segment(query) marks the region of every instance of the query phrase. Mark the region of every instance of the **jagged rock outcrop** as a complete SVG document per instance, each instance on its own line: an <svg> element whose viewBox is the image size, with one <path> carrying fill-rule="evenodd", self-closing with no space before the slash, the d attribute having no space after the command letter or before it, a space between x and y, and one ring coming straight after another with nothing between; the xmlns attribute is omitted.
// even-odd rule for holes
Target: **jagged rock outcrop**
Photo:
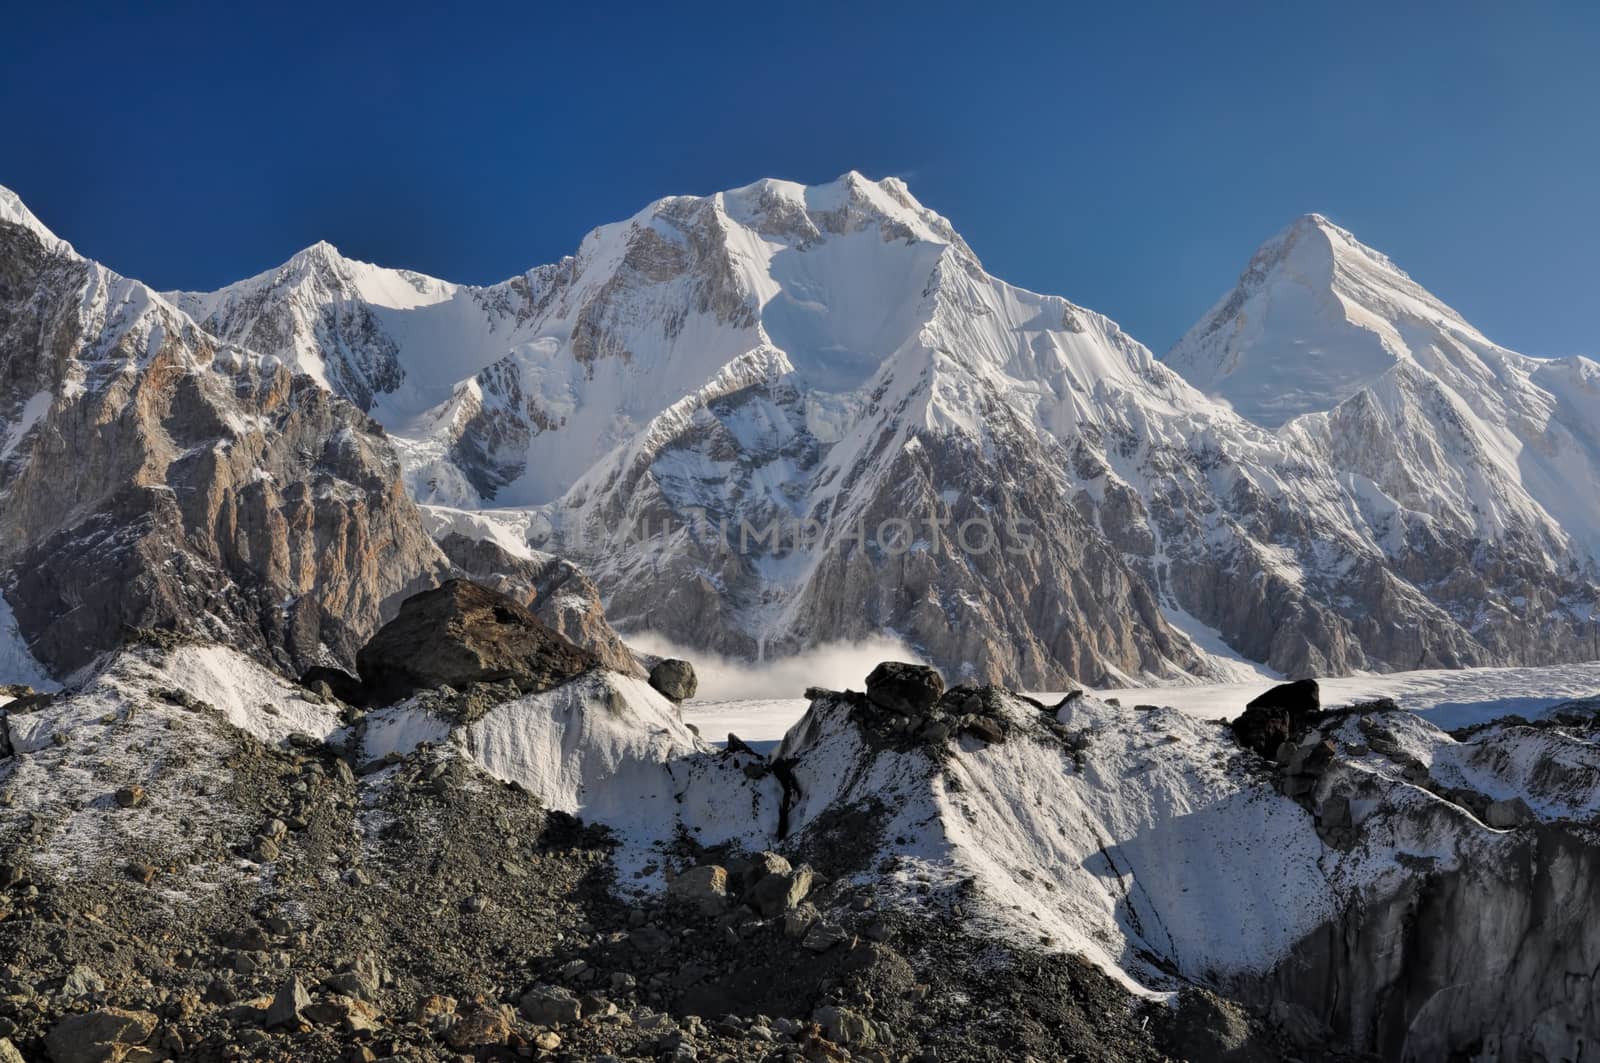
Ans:
<svg viewBox="0 0 1600 1063"><path fill-rule="evenodd" d="M368 703L386 705L421 690L449 687L460 690L476 683L510 683L524 693L539 693L550 689L600 665L598 658L544 625L534 614L513 599L466 580L457 579L404 600L395 618L384 625L355 656Z"/></svg>
<svg viewBox="0 0 1600 1063"><path fill-rule="evenodd" d="M882 662L865 679L866 695L873 703L886 710L910 717L924 716L945 691L944 680L935 669L903 662Z"/></svg>

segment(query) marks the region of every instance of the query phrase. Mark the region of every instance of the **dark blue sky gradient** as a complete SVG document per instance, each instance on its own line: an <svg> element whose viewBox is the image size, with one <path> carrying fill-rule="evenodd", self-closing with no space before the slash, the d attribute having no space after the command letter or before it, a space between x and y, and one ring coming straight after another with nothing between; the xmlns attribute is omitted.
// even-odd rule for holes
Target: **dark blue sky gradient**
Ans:
<svg viewBox="0 0 1600 1063"><path fill-rule="evenodd" d="M464 281L490 282L573 251L584 232L671 192L712 192L768 176L823 182L848 169L903 176L924 203L949 217L997 276L1104 311L1160 353L1231 285L1255 246L1304 211L1322 211L1383 251L1499 341L1538 355L1600 352L1600 4L1037 5L747 2L738 4L296 5L7 5L0 13L0 179L81 251L160 287L212 287L270 267L321 237L351 256Z"/></svg>

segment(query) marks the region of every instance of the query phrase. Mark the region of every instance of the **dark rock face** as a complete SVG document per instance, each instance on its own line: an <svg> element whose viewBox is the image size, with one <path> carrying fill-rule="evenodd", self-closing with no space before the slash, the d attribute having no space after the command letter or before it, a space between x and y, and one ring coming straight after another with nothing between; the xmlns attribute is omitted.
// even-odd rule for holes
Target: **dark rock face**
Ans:
<svg viewBox="0 0 1600 1063"><path fill-rule="evenodd" d="M658 691L675 702L681 702L695 696L698 688L697 676L691 663L685 660L668 658L661 661L652 668L649 677L650 684Z"/></svg>
<svg viewBox="0 0 1600 1063"><path fill-rule="evenodd" d="M1315 679L1304 679L1275 687L1248 703L1244 713L1233 722L1232 731L1240 745L1268 758L1274 757L1279 747L1293 735L1303 730L1320 711L1320 689Z"/></svg>
<svg viewBox="0 0 1600 1063"><path fill-rule="evenodd" d="M880 663L866 678L866 695L873 703L886 710L908 716L921 716L926 714L945 692L945 684L941 675L932 667L893 661Z"/></svg>
<svg viewBox="0 0 1600 1063"><path fill-rule="evenodd" d="M473 683L513 682L522 693L540 692L554 687L600 664L595 655L570 643L513 600L467 580L451 580L439 588L410 597L402 605L398 616L382 628L357 654L357 663L369 704L389 703L419 690L448 686L461 688Z"/></svg>

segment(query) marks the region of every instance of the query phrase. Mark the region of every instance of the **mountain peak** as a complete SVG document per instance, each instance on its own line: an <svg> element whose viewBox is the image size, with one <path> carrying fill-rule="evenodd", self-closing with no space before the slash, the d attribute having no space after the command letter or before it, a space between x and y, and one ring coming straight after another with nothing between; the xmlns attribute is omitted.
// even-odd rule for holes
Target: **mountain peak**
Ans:
<svg viewBox="0 0 1600 1063"><path fill-rule="evenodd" d="M30 230L36 235L49 247L70 252L72 248L68 243L57 236L31 212L16 193L4 186L0 186L0 221L18 225Z"/></svg>
<svg viewBox="0 0 1600 1063"><path fill-rule="evenodd" d="M1304 214L1259 247L1233 289L1170 350L1164 360L1206 394L1229 401L1242 416L1273 428L1300 414L1330 409L1412 355L1403 334L1408 325L1419 325L1486 343L1457 313L1417 283L1386 256L1322 214Z"/></svg>

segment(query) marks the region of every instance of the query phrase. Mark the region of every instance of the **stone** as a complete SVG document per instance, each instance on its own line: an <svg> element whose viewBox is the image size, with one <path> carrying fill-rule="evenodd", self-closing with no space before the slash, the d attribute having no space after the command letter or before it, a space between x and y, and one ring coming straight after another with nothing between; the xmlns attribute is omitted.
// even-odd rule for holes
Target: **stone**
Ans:
<svg viewBox="0 0 1600 1063"><path fill-rule="evenodd" d="M777 916L801 903L809 893L816 875L808 865L802 865L790 871L770 873L759 880L748 892L747 903L763 917L770 918Z"/></svg>
<svg viewBox="0 0 1600 1063"><path fill-rule="evenodd" d="M453 997L436 994L424 998L418 1003L413 1011L413 1020L424 1027L432 1027L437 1020L454 1015L456 1011L457 1003Z"/></svg>
<svg viewBox="0 0 1600 1063"><path fill-rule="evenodd" d="M1522 797L1513 797L1508 799L1494 801L1489 804L1485 812L1484 820L1488 826L1498 829L1511 829L1532 821L1534 817L1533 812Z"/></svg>
<svg viewBox="0 0 1600 1063"><path fill-rule="evenodd" d="M872 703L888 711L910 716L925 716L945 691L945 684L941 675L931 667L903 662L887 661L876 666L866 679L866 695Z"/></svg>
<svg viewBox="0 0 1600 1063"><path fill-rule="evenodd" d="M790 862L780 854L769 851L762 851L753 856L739 869L738 878L741 891L747 891L769 874L788 874L792 869Z"/></svg>
<svg viewBox="0 0 1600 1063"><path fill-rule="evenodd" d="M851 1009L830 1005L817 1008L811 1019L820 1026L828 1040L841 1045L865 1047L872 1045L875 1039L872 1026L865 1016Z"/></svg>
<svg viewBox="0 0 1600 1063"><path fill-rule="evenodd" d="M715 914L725 907L727 900L727 870L720 865L701 865L684 871L673 878L668 885L668 895L675 900L696 907L707 914Z"/></svg>
<svg viewBox="0 0 1600 1063"><path fill-rule="evenodd" d="M306 1024L304 1012L311 1004L310 998L298 977L292 975L278 990L266 1012L264 1023L268 1029L283 1027L295 1028Z"/></svg>
<svg viewBox="0 0 1600 1063"><path fill-rule="evenodd" d="M987 716L979 716L971 719L964 725L964 731L990 744L997 744L1005 741L1005 733L999 721Z"/></svg>
<svg viewBox="0 0 1600 1063"><path fill-rule="evenodd" d="M674 702L680 702L693 698L698 690L697 676L692 664L685 660L669 658L662 660L651 669L649 679L651 686Z"/></svg>
<svg viewBox="0 0 1600 1063"><path fill-rule="evenodd" d="M512 1030L513 1015L508 1007L480 1009L461 1015L445 1030L445 1040L459 1051L503 1045L509 1040Z"/></svg>
<svg viewBox="0 0 1600 1063"><path fill-rule="evenodd" d="M140 785L131 785L117 790L114 795L114 800L119 807L126 809L135 807L142 804L146 797L146 790Z"/></svg>
<svg viewBox="0 0 1600 1063"><path fill-rule="evenodd" d="M822 953L849 939L851 935L842 926L820 920L812 925L801 940L802 947L813 952Z"/></svg>
<svg viewBox="0 0 1600 1063"><path fill-rule="evenodd" d="M9 1038L0 1038L0 1063L26 1063L20 1052Z"/></svg>
<svg viewBox="0 0 1600 1063"><path fill-rule="evenodd" d="M46 1038L45 1044L53 1063L119 1063L127 1057L132 1049L145 1043L154 1032L158 1019L153 1013L114 1008L105 1008L96 1011L70 1016L56 1025Z"/></svg>
<svg viewBox="0 0 1600 1063"><path fill-rule="evenodd" d="M93 969L82 964L71 967L63 983L61 994L68 999L75 999L104 992L106 987L103 978Z"/></svg>
<svg viewBox="0 0 1600 1063"><path fill-rule="evenodd" d="M570 991L561 986L537 985L522 996L519 1002L519 1009L524 1018L531 1023L542 1026L551 1026L578 1022L581 1016L581 1005L579 999Z"/></svg>
<svg viewBox="0 0 1600 1063"><path fill-rule="evenodd" d="M784 913L783 918L783 931L786 937L793 939L802 939L810 928L821 917L818 909L807 901Z"/></svg>
<svg viewBox="0 0 1600 1063"><path fill-rule="evenodd" d="M378 1012L368 1003L350 997L337 995L326 1001L313 1004L305 1009L304 1015L307 1020L318 1026L336 1027L348 1034L370 1032L378 1029L380 1025Z"/></svg>
<svg viewBox="0 0 1600 1063"><path fill-rule="evenodd" d="M390 704L420 690L448 687L459 690L476 683L513 683L523 694L547 691L599 665L598 658L551 629L517 601L468 580L450 580L440 587L405 599L396 618L383 626L356 656L368 705Z"/></svg>
<svg viewBox="0 0 1600 1063"><path fill-rule="evenodd" d="M1276 686L1249 702L1241 716L1234 720L1231 726L1235 739L1241 746L1269 759L1275 757L1281 745L1307 726L1320 713L1320 689L1315 679L1306 679Z"/></svg>
<svg viewBox="0 0 1600 1063"><path fill-rule="evenodd" d="M584 570L568 559L547 554L528 557L513 555L489 538L478 539L453 531L435 541L460 575L474 580L522 602L544 623L574 643L595 653L605 668L644 679L648 673L606 619L600 591Z"/></svg>
<svg viewBox="0 0 1600 1063"><path fill-rule="evenodd" d="M377 1000L378 988L377 980L369 975L360 971L351 970L335 974L324 980L323 985L330 990L339 994L370 1002ZM451 1001L452 1011L455 1004Z"/></svg>

